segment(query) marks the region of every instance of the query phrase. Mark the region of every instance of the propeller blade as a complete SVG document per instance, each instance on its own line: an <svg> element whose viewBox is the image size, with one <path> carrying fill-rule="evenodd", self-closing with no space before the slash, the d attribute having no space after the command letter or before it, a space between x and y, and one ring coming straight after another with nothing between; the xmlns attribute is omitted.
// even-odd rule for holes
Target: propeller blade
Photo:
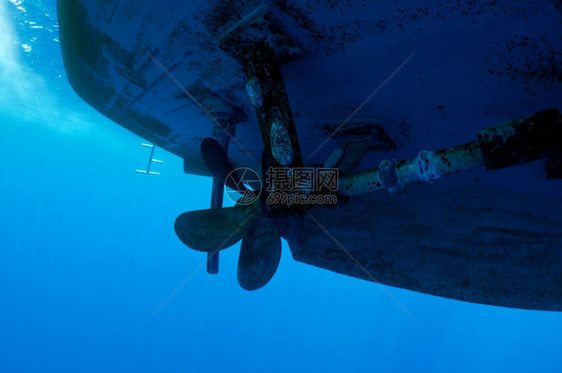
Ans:
<svg viewBox="0 0 562 373"><path fill-rule="evenodd" d="M256 290L266 285L274 275L279 265L281 254L281 239L274 220L262 217L255 222L255 223L244 237L242 241L237 272L238 281L241 287L246 290Z"/></svg>
<svg viewBox="0 0 562 373"><path fill-rule="evenodd" d="M224 249L233 245L245 236L252 227L259 214L259 204L256 203L244 206L237 206L226 208L208 209L185 212L176 219L174 228L178 237L184 244L193 249L198 251L211 252Z"/></svg>
<svg viewBox="0 0 562 373"><path fill-rule="evenodd" d="M203 161L213 176L231 189L241 192L243 194L247 189L240 179L239 175L234 171L234 167L228 158L224 149L219 142L212 138L205 138L201 144L201 153Z"/></svg>

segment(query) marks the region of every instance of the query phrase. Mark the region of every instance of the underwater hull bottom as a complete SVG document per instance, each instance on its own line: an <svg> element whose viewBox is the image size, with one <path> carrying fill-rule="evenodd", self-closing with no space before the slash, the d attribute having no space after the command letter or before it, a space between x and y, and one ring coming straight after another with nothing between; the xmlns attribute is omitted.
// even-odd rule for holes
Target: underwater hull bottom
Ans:
<svg viewBox="0 0 562 373"><path fill-rule="evenodd" d="M306 215L290 219L284 233L295 260L343 274L383 284L454 299L484 304L535 310L562 310L562 196L496 188L489 186L452 185L443 181L430 185L413 185L398 194L376 193L355 197L342 207L333 209L316 207Z"/></svg>

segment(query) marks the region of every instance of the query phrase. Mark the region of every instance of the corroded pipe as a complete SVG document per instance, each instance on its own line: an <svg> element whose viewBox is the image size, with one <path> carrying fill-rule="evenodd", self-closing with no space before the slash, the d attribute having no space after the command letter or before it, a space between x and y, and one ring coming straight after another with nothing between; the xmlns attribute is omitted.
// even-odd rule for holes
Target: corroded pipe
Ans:
<svg viewBox="0 0 562 373"><path fill-rule="evenodd" d="M382 161L377 169L369 170L341 178L339 182L339 193L343 196L350 196L366 193L377 190L385 189L391 192L397 192L403 189L406 184L419 181L431 182L445 175L482 166L490 170L508 167L545 158L551 161L558 158L562 148L562 113L555 109L549 109L530 116L491 127L479 131L478 136L479 140L471 143L442 150L435 153L430 151L421 151L415 159L399 162L392 159ZM550 172L550 176L556 173Z"/></svg>
<svg viewBox="0 0 562 373"><path fill-rule="evenodd" d="M349 196L385 189L391 192L398 192L403 189L406 184L413 182L432 182L444 175L485 165L479 142L474 142L469 144L454 147L436 152L428 151L421 151L416 158L407 161L385 160L381 162L378 168L343 177L339 181L339 194Z"/></svg>

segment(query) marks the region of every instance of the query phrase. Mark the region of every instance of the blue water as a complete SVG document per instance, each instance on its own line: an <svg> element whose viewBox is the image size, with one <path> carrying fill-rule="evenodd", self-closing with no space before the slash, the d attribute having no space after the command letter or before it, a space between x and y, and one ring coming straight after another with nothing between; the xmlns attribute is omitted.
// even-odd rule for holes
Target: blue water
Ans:
<svg viewBox="0 0 562 373"><path fill-rule="evenodd" d="M101 116L74 95L65 78L60 54L55 1L0 0L0 147L3 156L0 171L0 372L30 372L149 371L153 372L286 371L389 371L398 372L503 371L562 372L562 313L518 310L462 302L386 287L413 317L408 316L379 286L294 262L286 245L277 274L264 289L245 293L236 282L237 246L221 253L220 274L213 276L204 273L205 256L183 247L172 229L175 218L184 211L209 207L211 179L182 174L182 160L158 148L155 155L166 163L156 166L161 175L154 177L134 173L135 168L144 168L150 151L139 144L144 141Z"/></svg>

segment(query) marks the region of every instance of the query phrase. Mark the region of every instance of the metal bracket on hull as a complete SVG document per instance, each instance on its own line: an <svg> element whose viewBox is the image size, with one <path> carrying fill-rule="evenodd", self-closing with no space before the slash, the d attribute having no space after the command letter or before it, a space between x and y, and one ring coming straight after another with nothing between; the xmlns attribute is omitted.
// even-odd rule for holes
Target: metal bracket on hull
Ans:
<svg viewBox="0 0 562 373"><path fill-rule="evenodd" d="M268 168L283 168L292 169L296 167L303 167L303 161L292 112L290 108L288 96L284 83L282 73L276 59L275 52L267 42L258 42L245 47L238 57L242 63L247 77L247 90L255 110L264 146L264 157L262 161L262 175L264 179L265 185L270 185L267 174ZM266 215L280 217L291 213L285 206L262 203L262 209ZM267 200L267 193L262 193L263 199Z"/></svg>

